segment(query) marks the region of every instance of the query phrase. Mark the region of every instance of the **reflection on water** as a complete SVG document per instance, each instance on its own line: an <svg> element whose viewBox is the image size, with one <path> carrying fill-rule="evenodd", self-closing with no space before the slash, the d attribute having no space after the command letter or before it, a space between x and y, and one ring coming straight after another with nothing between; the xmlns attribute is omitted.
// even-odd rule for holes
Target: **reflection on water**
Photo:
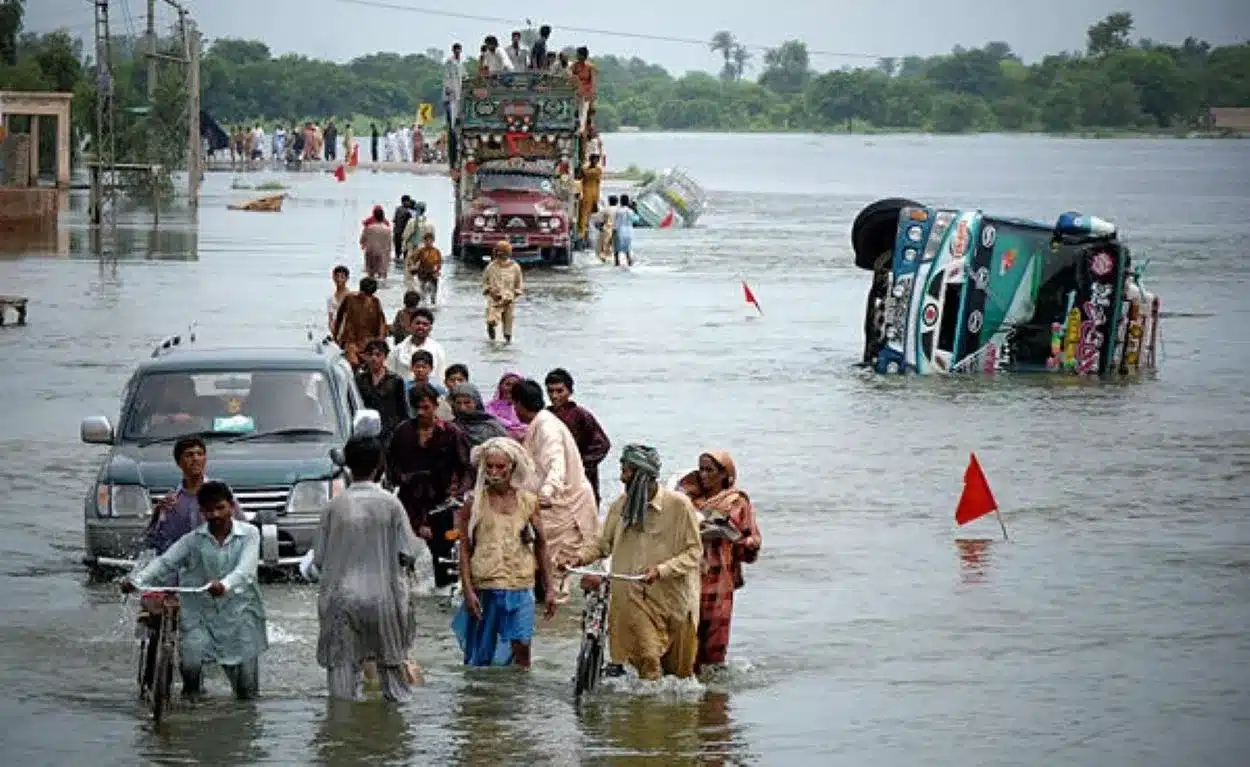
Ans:
<svg viewBox="0 0 1250 767"><path fill-rule="evenodd" d="M990 546L995 542L991 539L956 539L955 544L958 551L960 562L960 577L962 582L968 584L975 584L984 583L986 579L986 572L990 559Z"/></svg>
<svg viewBox="0 0 1250 767"><path fill-rule="evenodd" d="M313 746L320 764L347 767L364 763L397 764L410 764L414 754L408 721L399 707L379 700L361 702L339 701L329 699L316 734Z"/></svg>
<svg viewBox="0 0 1250 767"><path fill-rule="evenodd" d="M221 764L247 764L272 756L260 743L263 733L262 719L255 705L237 702L231 696L217 696L190 705L177 700L168 717L158 726L146 720L141 726L143 730L138 751L145 757L167 763L197 763L210 753L214 762Z"/></svg>

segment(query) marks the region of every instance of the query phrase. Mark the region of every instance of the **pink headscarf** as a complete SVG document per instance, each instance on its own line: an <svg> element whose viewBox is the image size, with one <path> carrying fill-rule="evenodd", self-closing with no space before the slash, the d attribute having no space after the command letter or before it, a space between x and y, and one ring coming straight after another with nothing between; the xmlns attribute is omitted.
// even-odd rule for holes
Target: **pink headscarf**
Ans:
<svg viewBox="0 0 1250 767"><path fill-rule="evenodd" d="M527 430L527 425L520 421L516 414L512 401L504 395L504 383L511 379L515 384L524 380L524 375L517 371L509 371L502 375L497 386L494 398L486 406L485 411L497 418L504 426L510 437L519 441L524 440Z"/></svg>

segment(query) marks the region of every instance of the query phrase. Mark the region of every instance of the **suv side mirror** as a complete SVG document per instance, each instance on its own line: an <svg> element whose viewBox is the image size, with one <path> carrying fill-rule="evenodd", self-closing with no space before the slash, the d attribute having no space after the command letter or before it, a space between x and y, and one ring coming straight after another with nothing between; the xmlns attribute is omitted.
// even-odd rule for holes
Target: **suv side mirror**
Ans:
<svg viewBox="0 0 1250 767"><path fill-rule="evenodd" d="M352 437L359 438L380 437L382 429L380 414L376 410L368 409L361 409L354 414L352 425Z"/></svg>
<svg viewBox="0 0 1250 767"><path fill-rule="evenodd" d="M113 444L113 428L108 418L103 416L93 416L84 419L80 426L80 437L82 442L89 444Z"/></svg>
<svg viewBox="0 0 1250 767"><path fill-rule="evenodd" d="M330 449L329 456L335 467L341 469L345 467L345 456L342 448L335 447Z"/></svg>

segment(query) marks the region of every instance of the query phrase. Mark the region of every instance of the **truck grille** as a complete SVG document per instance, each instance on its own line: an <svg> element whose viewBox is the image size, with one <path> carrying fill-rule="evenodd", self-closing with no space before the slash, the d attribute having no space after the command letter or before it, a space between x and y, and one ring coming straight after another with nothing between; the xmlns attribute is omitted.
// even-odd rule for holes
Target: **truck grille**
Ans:
<svg viewBox="0 0 1250 767"><path fill-rule="evenodd" d="M286 514L290 487L273 487L232 488L237 501L243 511L252 512L259 512L265 510L272 510L279 514ZM150 498L154 505L174 490L172 489L161 490L151 489Z"/></svg>
<svg viewBox="0 0 1250 767"><path fill-rule="evenodd" d="M503 221L505 230L510 231L523 231L537 228L537 222L535 217L522 215L506 217Z"/></svg>

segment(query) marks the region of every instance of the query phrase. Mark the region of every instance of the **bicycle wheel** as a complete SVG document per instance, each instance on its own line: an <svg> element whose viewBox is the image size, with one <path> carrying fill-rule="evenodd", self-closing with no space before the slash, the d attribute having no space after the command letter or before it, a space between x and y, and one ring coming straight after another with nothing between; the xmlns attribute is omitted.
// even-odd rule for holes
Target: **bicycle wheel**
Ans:
<svg viewBox="0 0 1250 767"><path fill-rule="evenodd" d="M157 650L154 673L151 691L151 697L153 720L159 724L168 708L172 690L175 648L174 643L168 634L172 628L165 624L169 618L164 618L162 622L161 635Z"/></svg>
<svg viewBox="0 0 1250 767"><path fill-rule="evenodd" d="M602 663L602 647L599 639L588 635L583 638L578 657L575 679L575 697L580 697L583 693L593 690L600 676Z"/></svg>

